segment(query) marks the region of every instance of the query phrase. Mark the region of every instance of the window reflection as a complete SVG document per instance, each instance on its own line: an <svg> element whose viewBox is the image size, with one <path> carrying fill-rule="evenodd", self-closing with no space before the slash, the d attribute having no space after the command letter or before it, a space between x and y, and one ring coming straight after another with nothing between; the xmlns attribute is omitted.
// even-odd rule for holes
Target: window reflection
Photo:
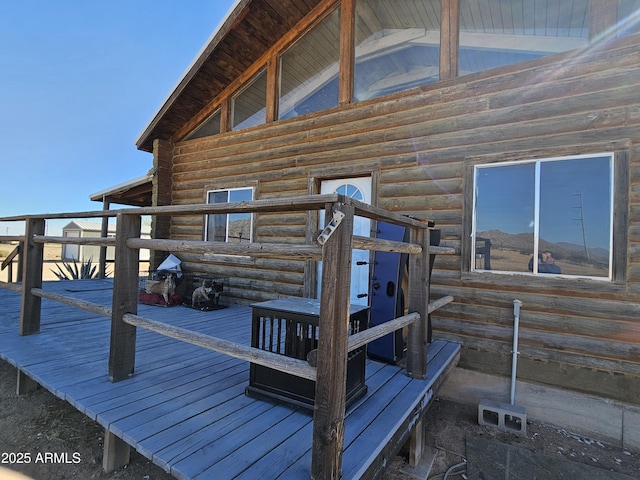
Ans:
<svg viewBox="0 0 640 480"><path fill-rule="evenodd" d="M219 108L208 118L190 134L184 140L191 140L208 136L219 134L221 129L221 113Z"/></svg>
<svg viewBox="0 0 640 480"><path fill-rule="evenodd" d="M460 0L459 75L486 70L499 66L513 64L554 53L581 48L587 45L589 37L589 0L558 1L538 0L523 1L509 0Z"/></svg>
<svg viewBox="0 0 640 480"><path fill-rule="evenodd" d="M537 274L558 274L591 277L610 277L610 266L612 231L612 155L552 159L498 166L486 165L477 167L475 176L474 249L473 269L512 272L531 272Z"/></svg>
<svg viewBox="0 0 640 480"><path fill-rule="evenodd" d="M279 118L284 119L333 107L338 104L339 34L339 9L336 9L282 55L280 62L280 79Z"/></svg>
<svg viewBox="0 0 640 480"><path fill-rule="evenodd" d="M358 0L356 6L356 41L355 60L354 99L358 101L376 97L437 81L439 77L440 26L440 0L397 0L393 2L377 0Z"/></svg>
<svg viewBox="0 0 640 480"><path fill-rule="evenodd" d="M232 129L236 130L266 123L266 70L262 70L242 91L232 98Z"/></svg>
<svg viewBox="0 0 640 480"><path fill-rule="evenodd" d="M247 242L251 242L252 221L252 217L250 213L233 213L231 214L211 214L207 216L207 231L206 240L234 243ZM207 203L225 203L232 202L251 201L253 196L253 188L243 188L241 189L224 190L209 192L207 198Z"/></svg>
<svg viewBox="0 0 640 480"><path fill-rule="evenodd" d="M617 27L620 31L620 35L628 35L640 32L640 0L619 0L618 5L618 22Z"/></svg>
<svg viewBox="0 0 640 480"><path fill-rule="evenodd" d="M484 269L484 263L489 260L490 270L526 272L528 268L528 258L534 250L535 163L523 164L485 168L478 168L476 176L476 241L483 244L479 248L490 246L490 251L485 252L482 256L478 255L476 268Z"/></svg>

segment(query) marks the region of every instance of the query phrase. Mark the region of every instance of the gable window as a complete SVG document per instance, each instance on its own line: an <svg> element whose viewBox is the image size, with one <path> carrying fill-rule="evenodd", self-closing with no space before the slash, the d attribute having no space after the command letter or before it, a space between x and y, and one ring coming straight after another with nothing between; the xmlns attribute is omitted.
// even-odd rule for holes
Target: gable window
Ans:
<svg viewBox="0 0 640 480"><path fill-rule="evenodd" d="M478 165L474 167L474 196L471 253L471 270L522 274L540 276L576 276L612 280L613 226L613 195L614 159L611 153L494 164Z"/></svg>
<svg viewBox="0 0 640 480"><path fill-rule="evenodd" d="M283 119L331 108L338 105L338 80L340 29L340 20L339 9L336 8L317 25L281 56L280 62L280 77L279 118Z"/></svg>
<svg viewBox="0 0 640 480"><path fill-rule="evenodd" d="M356 38L354 88L354 100L359 101L400 91L439 80L440 24L440 0L398 0L391 2L376 0L358 0L356 4Z"/></svg>
<svg viewBox="0 0 640 480"><path fill-rule="evenodd" d="M523 1L509 0L460 0L459 75L486 70L504 65L513 64L554 53L585 47L589 40L589 0L558 1L538 0Z"/></svg>
<svg viewBox="0 0 640 480"><path fill-rule="evenodd" d="M253 78L249 84L232 98L231 106L232 110L232 129L237 130L263 124L266 122L266 69L263 69Z"/></svg>
<svg viewBox="0 0 640 480"><path fill-rule="evenodd" d="M252 214L248 213L225 213L223 214L211 214L207 215L206 224L206 233L205 240L210 241L227 242L231 243L252 242ZM251 201L253 198L253 188L237 188L235 189L219 190L209 191L207 194L207 203L212 204L228 203L246 201Z"/></svg>
<svg viewBox="0 0 640 480"><path fill-rule="evenodd" d="M213 135L219 134L221 130L221 113L220 109L218 109L211 115L191 133L184 140L191 140L205 137Z"/></svg>

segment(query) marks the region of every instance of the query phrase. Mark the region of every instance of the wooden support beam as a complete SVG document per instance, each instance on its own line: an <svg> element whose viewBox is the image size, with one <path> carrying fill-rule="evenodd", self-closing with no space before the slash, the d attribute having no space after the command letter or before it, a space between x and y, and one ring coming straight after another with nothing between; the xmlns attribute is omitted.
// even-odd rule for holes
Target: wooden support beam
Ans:
<svg viewBox="0 0 640 480"><path fill-rule="evenodd" d="M45 231L45 220L42 218L28 218L25 222L25 247L23 253L23 272L24 276L21 302L20 335L28 335L38 333L40 329L41 299L31 293L31 288L41 288L42 284L42 279L43 253L44 249L42 244L35 243L32 238L37 235L43 235Z"/></svg>
<svg viewBox="0 0 640 480"><path fill-rule="evenodd" d="M124 322L123 315L127 313L137 314L138 294L139 250L128 248L125 241L129 238L136 238L140 236L141 228L141 216L119 214L117 218L116 243L116 250L112 306L109 366L109 378L111 382L121 381L133 374L135 362L136 328Z"/></svg>
<svg viewBox="0 0 640 480"><path fill-rule="evenodd" d="M419 464L424 452L424 429L423 418L422 415L411 431L409 442L409 464L411 467L415 467Z"/></svg>
<svg viewBox="0 0 640 480"><path fill-rule="evenodd" d="M128 464L130 460L130 446L124 441L116 436L107 429L105 429L103 453L103 469L105 473L109 473Z"/></svg>
<svg viewBox="0 0 640 480"><path fill-rule="evenodd" d="M440 80L458 77L459 36L459 8L460 0L442 0L441 7L440 53Z"/></svg>
<svg viewBox="0 0 640 480"><path fill-rule="evenodd" d="M172 192L173 178L172 172L173 166L173 143L167 140L155 139L153 143L153 163L154 175L152 179L152 206L157 207L170 205ZM171 216L159 214L152 217L151 230L151 234L152 238L170 238L171 234ZM154 271L161 263L165 257L163 252L150 251L149 269Z"/></svg>
<svg viewBox="0 0 640 480"><path fill-rule="evenodd" d="M336 204L332 208L339 209L346 215L323 246L322 286L320 304L317 379L313 423L312 460L311 470L312 478L318 480L339 479L341 475L344 434L344 424L348 343L348 328L350 300L351 256L353 231L354 211L353 206ZM326 218L331 218L332 209L328 208Z"/></svg>
<svg viewBox="0 0 640 480"><path fill-rule="evenodd" d="M267 62L266 111L266 123L270 123L278 119L279 87L278 89L279 69L279 58L273 55Z"/></svg>
<svg viewBox="0 0 640 480"><path fill-rule="evenodd" d="M341 7L340 49L339 88L339 105L350 104L353 100L354 88L355 53L355 0L342 0Z"/></svg>
<svg viewBox="0 0 640 480"><path fill-rule="evenodd" d="M17 378L16 391L17 395L23 395L34 392L39 388L39 384L34 380L23 372L22 370L18 369L17 372Z"/></svg>
<svg viewBox="0 0 640 480"><path fill-rule="evenodd" d="M420 320L409 325L407 353L407 374L413 378L425 379L427 375L428 314L429 308L429 254L430 231L426 229L411 228L410 233L410 242L422 245L422 253L409 256L409 275L408 310L420 314Z"/></svg>

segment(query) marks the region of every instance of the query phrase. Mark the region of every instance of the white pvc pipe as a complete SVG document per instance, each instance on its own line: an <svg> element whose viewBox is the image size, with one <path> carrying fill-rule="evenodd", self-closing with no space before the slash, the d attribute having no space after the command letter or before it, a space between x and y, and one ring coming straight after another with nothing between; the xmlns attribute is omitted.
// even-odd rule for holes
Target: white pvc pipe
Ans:
<svg viewBox="0 0 640 480"><path fill-rule="evenodd" d="M515 405L515 397L516 375L517 367L518 345L519 325L520 309L522 302L517 299L513 301L514 309L514 333L513 338L512 361L511 395L510 399L511 405Z"/></svg>

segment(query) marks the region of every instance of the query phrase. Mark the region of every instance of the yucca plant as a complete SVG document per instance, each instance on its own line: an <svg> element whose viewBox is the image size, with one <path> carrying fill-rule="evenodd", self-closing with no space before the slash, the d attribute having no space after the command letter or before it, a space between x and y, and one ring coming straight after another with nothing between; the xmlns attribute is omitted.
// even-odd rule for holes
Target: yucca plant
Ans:
<svg viewBox="0 0 640 480"><path fill-rule="evenodd" d="M68 280L89 279L97 278L97 265L92 264L92 258L85 262L84 261L79 264L75 258L73 258L73 264L63 260L63 268L56 262L57 271L53 269L51 271L57 276L59 280Z"/></svg>

